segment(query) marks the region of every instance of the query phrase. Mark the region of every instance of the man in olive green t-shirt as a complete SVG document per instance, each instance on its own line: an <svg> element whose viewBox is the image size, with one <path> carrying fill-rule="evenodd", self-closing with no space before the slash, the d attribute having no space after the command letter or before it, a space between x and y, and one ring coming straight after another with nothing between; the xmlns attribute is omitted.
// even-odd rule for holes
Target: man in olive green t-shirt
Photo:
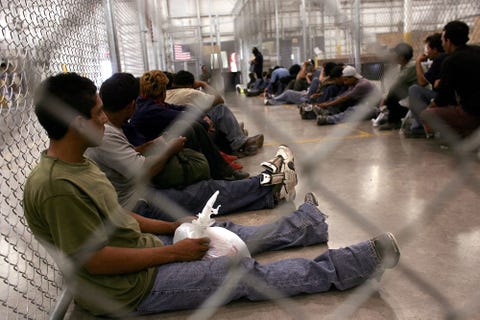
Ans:
<svg viewBox="0 0 480 320"><path fill-rule="evenodd" d="M48 149L42 153L40 161L28 178L24 193L24 208L27 221L34 235L56 256L55 247L65 255L72 258L78 269L74 285L84 293L74 295L77 302L94 314L104 314L106 310L132 311L150 291L156 272L153 266L174 261L186 261L200 259L208 249L208 239L189 239L174 246L163 246L156 234L172 234L179 223L148 219L133 213L127 214L119 205L115 189L94 162L82 156L87 147L98 145L102 141L104 125L107 120L96 87L90 80L74 74L63 74L46 80L37 95L36 112L40 122L46 129L51 140ZM63 102L72 106L69 112L55 118L51 114L60 114L61 107L48 100L56 91ZM112 306L100 305L96 301L99 291L102 295L115 297L115 301L108 301ZM140 250L130 249L147 248Z"/></svg>
<svg viewBox="0 0 480 320"><path fill-rule="evenodd" d="M102 102L92 81L71 72L47 78L41 85L36 95L35 113L50 138L48 149L42 153L40 162L30 175L25 186L24 199L25 217L35 237L45 245L66 277L67 284L77 303L95 315L124 315L132 312L149 313L200 307L224 283L232 267L238 268L242 277L223 294L221 304L237 299L263 300L270 297L252 286L252 279L244 278L253 275L255 282L272 289L276 297L328 291L332 287L342 290L354 287L373 277L379 278L385 268L393 268L398 262L400 253L393 235L389 233L341 249L330 249L314 259L292 259L261 265L252 258L242 258L238 262L228 257L201 260L209 248L209 238L186 239L172 245L172 235L180 223L148 219L122 209L118 203L114 188L95 163L83 156L86 148L100 145L107 119L102 109ZM311 192L297 211L269 225L257 226L241 226L226 222L216 224L235 232L248 246L251 253L324 243L328 240L328 226L314 196Z"/></svg>

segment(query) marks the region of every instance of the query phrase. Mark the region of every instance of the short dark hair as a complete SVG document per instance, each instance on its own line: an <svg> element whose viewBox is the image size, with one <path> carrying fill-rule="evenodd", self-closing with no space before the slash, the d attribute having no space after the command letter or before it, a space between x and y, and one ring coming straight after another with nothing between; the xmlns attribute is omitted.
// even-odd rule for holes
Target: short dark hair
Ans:
<svg viewBox="0 0 480 320"><path fill-rule="evenodd" d="M71 123L79 115L89 119L91 118L91 111L97 103L96 92L97 94L97 88L91 80L74 73L62 73L57 75L49 77L42 82L36 90L34 99L35 113L41 125L46 131L49 138L56 140L63 138L67 132Z"/></svg>
<svg viewBox="0 0 480 320"><path fill-rule="evenodd" d="M324 74L325 76L329 76L331 75L331 71L337 66L337 64L333 62L326 62L323 67L324 69Z"/></svg>
<svg viewBox="0 0 480 320"><path fill-rule="evenodd" d="M173 87L192 87L195 81L194 76L193 74L189 72L184 70L181 70L175 74L173 81Z"/></svg>
<svg viewBox="0 0 480 320"><path fill-rule="evenodd" d="M467 24L461 21L456 20L450 22L445 25L443 29L444 33L444 38L450 40L454 45L458 46L462 46L466 44L469 40L469 28Z"/></svg>
<svg viewBox="0 0 480 320"><path fill-rule="evenodd" d="M103 102L104 110L111 112L116 112L122 110L130 103L138 97L139 93L139 81L131 73L116 73L103 82L100 88L100 96Z"/></svg>
<svg viewBox="0 0 480 320"><path fill-rule="evenodd" d="M413 55L413 48L409 44L402 42L400 43L399 43L393 48L393 52L395 52L398 56L403 57L406 61L410 61L412 59Z"/></svg>
<svg viewBox="0 0 480 320"><path fill-rule="evenodd" d="M332 79L334 79L342 77L343 68L344 67L340 65L336 65L330 70L329 75L329 77Z"/></svg>
<svg viewBox="0 0 480 320"><path fill-rule="evenodd" d="M435 33L431 35L430 35L425 39L425 43L432 49L437 49L438 52L444 52L444 49L442 44L441 35L440 33Z"/></svg>
<svg viewBox="0 0 480 320"><path fill-rule="evenodd" d="M166 88L168 90L172 89L173 85L174 78L174 74L170 72L166 71L162 71L167 77L169 79L169 83L168 81Z"/></svg>
<svg viewBox="0 0 480 320"><path fill-rule="evenodd" d="M292 76L297 76L297 75L300 71L301 70L301 66L297 64L292 65L289 69L289 74Z"/></svg>

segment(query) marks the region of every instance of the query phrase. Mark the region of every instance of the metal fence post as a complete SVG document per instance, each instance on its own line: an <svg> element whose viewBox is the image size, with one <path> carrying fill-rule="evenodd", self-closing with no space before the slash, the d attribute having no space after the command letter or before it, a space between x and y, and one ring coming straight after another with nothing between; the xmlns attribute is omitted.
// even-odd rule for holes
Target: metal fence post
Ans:
<svg viewBox="0 0 480 320"><path fill-rule="evenodd" d="M121 66L118 45L117 31L115 26L113 10L112 4L112 0L105 0L104 3L106 22L107 36L109 48L111 65L112 65L112 70L115 74L115 72L121 72Z"/></svg>
<svg viewBox="0 0 480 320"><path fill-rule="evenodd" d="M149 64L148 53L146 43L146 39L145 35L147 31L146 32L145 13L146 15L145 8L145 1L143 0L137 0L138 11L139 33L140 40L141 46L142 58L143 56L144 71L148 71L150 68L149 69Z"/></svg>

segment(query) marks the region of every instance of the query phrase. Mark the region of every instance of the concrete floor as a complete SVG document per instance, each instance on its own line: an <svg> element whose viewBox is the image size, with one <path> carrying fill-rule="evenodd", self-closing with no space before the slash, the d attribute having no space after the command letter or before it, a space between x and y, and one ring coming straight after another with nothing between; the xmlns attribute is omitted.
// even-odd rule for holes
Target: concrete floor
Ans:
<svg viewBox="0 0 480 320"><path fill-rule="evenodd" d="M401 138L397 132L380 133L372 128L369 122L362 123L356 128L350 125L318 127L313 121L300 120L296 106L264 106L260 98L248 98L231 94L226 98L239 120L245 122L251 135L260 132L265 134L265 146L257 155L240 160L248 172L255 174L260 172L259 163L270 158L280 143L286 140L295 152L299 179L295 204L289 203L272 210L233 214L226 217L234 222L252 225L270 221L302 203L305 192L314 191L318 196L321 210L329 215L330 235L329 248L336 248L370 238L380 230L393 232L398 235L402 252L401 263L397 268L386 272L380 284L379 290L369 297L362 296L359 308L353 308L358 299L351 299L357 292L353 290L345 292L334 291L322 294L298 296L292 299L298 310L271 302L235 302L218 310L211 319L323 319L333 314L340 319L446 319L447 312L473 306L465 319L480 319L480 297L478 291L480 283L480 241L479 188L462 182L443 193L445 186L456 181L458 166L451 151L441 148L437 142L429 140L409 140ZM327 249L326 245L264 254L255 257L261 262L296 257L314 257ZM185 319L192 315L191 310L145 317L141 319ZM474 162L466 177L479 177L480 169L479 162ZM341 129L352 129L342 140L328 134ZM306 167L301 165L313 151L315 167ZM69 319L90 319L76 309L70 314ZM324 157L323 153L332 143L337 143ZM360 214L349 215L349 208ZM422 219L424 212L431 215Z"/></svg>

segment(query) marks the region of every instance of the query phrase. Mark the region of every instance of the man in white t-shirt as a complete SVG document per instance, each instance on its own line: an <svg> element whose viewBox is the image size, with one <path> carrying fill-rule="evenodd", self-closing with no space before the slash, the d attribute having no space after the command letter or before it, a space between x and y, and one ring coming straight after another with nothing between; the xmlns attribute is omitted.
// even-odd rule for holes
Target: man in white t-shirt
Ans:
<svg viewBox="0 0 480 320"><path fill-rule="evenodd" d="M224 100L217 91L205 82L199 81L195 81L193 74L187 71L181 70L175 76L173 82L173 89L167 91L165 102L172 104L195 107L207 114L206 122L210 122L211 126L215 133L215 142L221 150L227 153L233 153L242 156L246 156L256 154L259 148L263 146L264 137L262 133L252 137L248 137L232 112L225 104ZM201 88L203 91L197 90Z"/></svg>

